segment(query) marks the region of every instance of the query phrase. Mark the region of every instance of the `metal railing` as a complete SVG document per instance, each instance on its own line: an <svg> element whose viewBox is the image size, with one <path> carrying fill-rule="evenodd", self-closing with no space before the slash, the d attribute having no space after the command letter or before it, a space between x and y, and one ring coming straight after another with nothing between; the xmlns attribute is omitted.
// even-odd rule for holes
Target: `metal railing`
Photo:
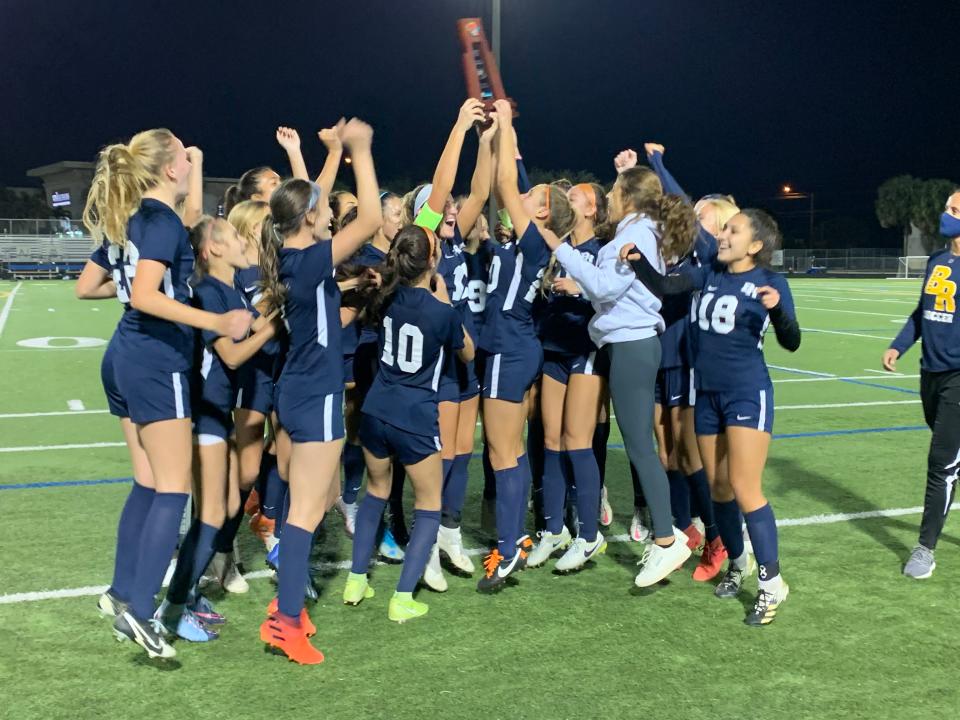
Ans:
<svg viewBox="0 0 960 720"><path fill-rule="evenodd" d="M783 250L783 262L780 270L789 272L802 273L810 272L884 274L895 275L898 269L901 250L897 248L850 248L852 249Z"/></svg>
<svg viewBox="0 0 960 720"><path fill-rule="evenodd" d="M0 239L4 236L79 237L89 237L82 221L66 218L55 218L51 219L0 219Z"/></svg>

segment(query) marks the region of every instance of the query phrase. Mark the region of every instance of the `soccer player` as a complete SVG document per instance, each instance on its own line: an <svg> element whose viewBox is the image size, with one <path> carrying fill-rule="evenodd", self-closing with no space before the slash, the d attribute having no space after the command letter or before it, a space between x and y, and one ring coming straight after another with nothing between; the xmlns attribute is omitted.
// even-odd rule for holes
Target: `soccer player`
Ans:
<svg viewBox="0 0 960 720"><path fill-rule="evenodd" d="M268 608L269 615L260 628L261 640L301 664L319 664L324 655L307 640L314 629L304 609L304 590L308 576L308 559L314 531L339 494L339 463L343 436L342 395L344 387L340 324L340 292L334 277L335 267L353 255L382 222L376 178L371 151L372 128L355 118L344 125L340 132L342 144L351 152L358 190L358 219L330 239L331 208L319 185L294 178L283 183L271 196L271 217L264 220L261 266L266 292L273 307L282 307L289 338L289 350L277 387L278 418L292 441L289 471L290 505L279 546L278 597Z"/></svg>
<svg viewBox="0 0 960 720"><path fill-rule="evenodd" d="M367 491L358 509L354 539L352 571L348 577L343 596L344 602L353 606L373 595L366 573L393 479L392 463L402 464L413 483L416 497L414 523L397 588L389 604L388 617L398 623L424 615L429 607L411 596L433 552L440 523L442 476L441 447L439 435L438 392L446 357L456 353L464 363L473 359L474 345L463 324L462 314L451 306L445 283L437 269L442 261L442 243L432 231L413 225L399 231L382 270L382 284L368 310L379 322L379 371L364 402L360 431L369 477Z"/></svg>
<svg viewBox="0 0 960 720"><path fill-rule="evenodd" d="M960 322L956 313L957 288L960 281L960 188L948 198L940 220L940 234L949 241L949 247L934 253L929 258L918 305L883 357L883 368L892 372L896 370L897 360L922 336L921 379L921 396L925 419L933 434L928 454L927 482L918 544L913 550L903 569L904 576L919 579L930 578L936 566L934 552L955 494L960 471Z"/></svg>
<svg viewBox="0 0 960 720"><path fill-rule="evenodd" d="M117 545L137 561L121 563L131 575L122 585L127 596L116 598L129 603L114 619L114 631L120 639L132 639L152 657L173 658L176 650L165 641L159 621L154 621L154 599L176 545L180 523L190 490L192 457L190 387L194 327L236 339L245 337L253 318L245 309L216 314L190 307L188 279L195 265L187 231L173 208L186 196L191 166L189 155L180 140L165 128L139 132L129 143L111 145L101 151L84 213L84 221L96 241L110 240L109 254L118 298L126 308L117 330L112 379L135 427L153 474L154 489L134 485L120 521Z"/></svg>
<svg viewBox="0 0 960 720"><path fill-rule="evenodd" d="M610 194L610 221L618 224L614 238L600 249L595 264L583 258L574 247L547 236L547 241L568 274L580 287L596 311L589 327L591 340L609 353L611 398L630 461L637 470L652 518L654 542L645 549L635 584L640 587L652 586L680 567L690 555L686 534L673 526L668 481L653 445L654 388L660 361L660 342L658 336L664 326L660 313L661 301L631 273L619 256L622 246L637 246L658 271L663 268L663 257L683 257L692 246L695 234L695 217L692 209L676 196L665 194L660 181L649 168L635 167L620 173Z"/></svg>
<svg viewBox="0 0 960 720"><path fill-rule="evenodd" d="M702 460L711 486L716 521L729 558L728 569L715 590L717 598L736 598L754 566L753 558L745 548L741 528L743 512L759 567L759 590L744 623L758 627L773 622L790 589L780 574L777 527L773 511L762 490L762 475L772 434L774 399L773 390L762 349L765 330L772 323L779 344L792 353L799 348L801 337L790 289L784 278L768 268L780 238L776 222L762 210L746 209L729 220L719 236L717 262L709 268L686 267L683 274L664 278L644 257L625 246L620 257L629 258L640 279L657 294L687 292L694 288L702 291L695 304L698 329L695 364L698 387L695 411L696 431ZM723 478L716 470L725 459L729 477Z"/></svg>
<svg viewBox="0 0 960 720"><path fill-rule="evenodd" d="M523 447L522 431L527 415L528 392L539 374L542 363L542 349L530 314L551 254L542 232L545 228L563 237L574 227L575 215L564 192L551 185L538 185L522 195L517 187L516 140L512 125L512 109L508 101L499 100L494 104L499 117L499 143L497 165L497 188L519 238L515 243L493 244L482 335L479 343L484 370L482 385L484 428L496 482L497 545L484 560L484 574L478 582L478 590L491 593L502 589L511 575L524 568L532 543L524 530L531 478Z"/></svg>
<svg viewBox="0 0 960 720"><path fill-rule="evenodd" d="M594 434L606 392L607 356L589 339L588 324L594 313L591 303L583 297L579 287L554 260L544 278L544 285L550 288L539 329L544 351L543 375L540 392L540 407L544 436L543 507L545 528L527 560L528 568L543 565L556 552L567 549L555 566L557 571L566 572L578 569L604 550L605 541L598 528L601 492L599 467L593 449ZM601 186L583 183L572 187L567 196L576 214L576 224L567 242L587 261L594 263L603 243L597 236L597 226L605 226L607 219L606 199ZM564 523L564 508L567 492L565 465L570 469L572 484L575 488L579 527L575 541Z"/></svg>
<svg viewBox="0 0 960 720"><path fill-rule="evenodd" d="M241 202L249 200L268 202L281 181L280 175L268 166L260 166L246 171L240 178L237 184L230 186L225 193L223 200L223 215L228 216L234 207ZM308 175L301 150L300 138L296 130L285 127L278 127L276 134L277 141L286 152L291 166L293 177L307 179Z"/></svg>
<svg viewBox="0 0 960 720"><path fill-rule="evenodd" d="M196 592L196 584L218 547L231 546L237 528L228 521L241 517L243 503L250 488L243 488L240 481L232 417L238 386L238 369L250 360L275 333L274 322L261 316L254 322L252 335L239 342L209 330L202 330L192 379L193 430L197 462L193 465L198 491L196 516L181 545L176 568L165 600L156 614L169 631L186 640L204 643L218 636L206 626L224 622L224 617L213 610L208 600ZM235 271L249 266L244 252L245 244L231 224L221 218L204 216L191 231L191 244L197 257L191 282L194 306L208 312L222 314L234 310L250 310L249 303L235 284ZM223 533L229 536L224 540L217 539Z"/></svg>

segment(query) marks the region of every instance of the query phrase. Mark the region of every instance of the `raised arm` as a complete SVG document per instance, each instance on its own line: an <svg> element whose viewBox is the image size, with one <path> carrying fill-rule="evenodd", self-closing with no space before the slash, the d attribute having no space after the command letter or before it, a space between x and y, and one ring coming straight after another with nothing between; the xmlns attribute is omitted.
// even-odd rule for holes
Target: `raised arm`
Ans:
<svg viewBox="0 0 960 720"><path fill-rule="evenodd" d="M494 104L499 117L500 127L497 166L497 187L502 206L507 211L518 238L522 236L532 220L523 209L521 194L518 187L518 172L516 160L516 138L512 124L512 108L507 100L497 100Z"/></svg>
<svg viewBox="0 0 960 720"><path fill-rule="evenodd" d="M320 187L325 197L329 197L334 187L340 164L342 158L343 148L340 138L340 134L345 123L345 119L341 118L333 127L320 130L317 135L327 150L327 156L316 182Z"/></svg>
<svg viewBox="0 0 960 720"><path fill-rule="evenodd" d="M666 193L677 195L683 198L688 204L692 204L692 200L684 191L680 185L666 168L663 161L665 150L663 145L656 143L645 143L644 147L650 166L661 181L663 188Z"/></svg>
<svg viewBox="0 0 960 720"><path fill-rule="evenodd" d="M372 128L361 120L354 118L345 124L340 135L341 142L350 151L357 190L357 219L338 232L332 239L332 257L334 266L338 265L353 255L365 241L373 235L382 223L382 211L372 153Z"/></svg>
<svg viewBox="0 0 960 720"><path fill-rule="evenodd" d="M433 177L431 193L427 200L427 204L435 213L442 213L453 188L465 134L474 124L484 120L483 104L479 99L471 98L466 100L460 109L457 120L452 130L439 160Z"/></svg>
<svg viewBox="0 0 960 720"><path fill-rule="evenodd" d="M492 164L492 142L497 133L499 126L498 116L494 114L492 118L492 124L480 134L479 139L476 167L471 180L470 194L462 203L457 220L461 235L466 236L473 228L489 197L490 191L490 176Z"/></svg>
<svg viewBox="0 0 960 720"><path fill-rule="evenodd" d="M203 175L202 171L203 155L200 149L194 146L186 148L187 156L191 164L188 180L189 184L188 191L184 206L182 220L185 227L193 227L200 219L203 213Z"/></svg>
<svg viewBox="0 0 960 720"><path fill-rule="evenodd" d="M298 179L309 180L309 177L302 153L301 148L301 144L298 132L294 129L282 126L277 129L276 138L278 142L287 154L293 177Z"/></svg>

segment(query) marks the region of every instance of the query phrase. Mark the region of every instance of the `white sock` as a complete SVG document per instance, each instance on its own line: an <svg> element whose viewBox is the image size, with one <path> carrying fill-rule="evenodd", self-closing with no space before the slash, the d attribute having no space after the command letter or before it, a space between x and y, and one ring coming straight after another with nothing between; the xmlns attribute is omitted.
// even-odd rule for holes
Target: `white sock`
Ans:
<svg viewBox="0 0 960 720"><path fill-rule="evenodd" d="M782 575L779 574L772 578L764 580L759 580L759 588L764 591L769 593L778 594L780 591L783 585Z"/></svg>
<svg viewBox="0 0 960 720"><path fill-rule="evenodd" d="M746 570L748 566L748 559L749 555L745 548L741 555L735 558L731 558L730 561L731 567L734 567L742 571Z"/></svg>

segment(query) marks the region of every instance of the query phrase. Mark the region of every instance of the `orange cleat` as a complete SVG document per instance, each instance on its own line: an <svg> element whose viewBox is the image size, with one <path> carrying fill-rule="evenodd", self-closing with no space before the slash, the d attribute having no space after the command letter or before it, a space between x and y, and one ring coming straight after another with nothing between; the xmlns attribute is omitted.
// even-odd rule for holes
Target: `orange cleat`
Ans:
<svg viewBox="0 0 960 720"><path fill-rule="evenodd" d="M250 517L249 525L251 532L262 541L266 546L268 537L273 537L275 528L275 520L268 519L258 511Z"/></svg>
<svg viewBox="0 0 960 720"><path fill-rule="evenodd" d="M303 626L297 627L284 620L277 614L273 614L266 619L260 627L260 639L271 648L280 651L292 661L302 665L314 665L322 663L324 659L323 653L312 645L305 634Z"/></svg>
<svg viewBox="0 0 960 720"><path fill-rule="evenodd" d="M259 495L256 489L252 489L244 505L244 512L248 515L252 515L258 512L260 508L260 500Z"/></svg>
<svg viewBox="0 0 960 720"><path fill-rule="evenodd" d="M701 582L705 582L711 580L718 575L728 554L723 544L721 539L718 537L711 541L705 544L703 550L700 560L692 575L693 580Z"/></svg>
<svg viewBox="0 0 960 720"><path fill-rule="evenodd" d="M687 545L691 551L694 551L704 543L704 537L695 524L691 524L689 527L683 530L684 533L687 537Z"/></svg>
<svg viewBox="0 0 960 720"><path fill-rule="evenodd" d="M304 631L306 636L309 637L316 635L316 628L314 624L307 613L305 608L302 608L300 616L300 620L301 626ZM277 614L278 610L278 598L275 597L269 604L266 612L269 617Z"/></svg>

